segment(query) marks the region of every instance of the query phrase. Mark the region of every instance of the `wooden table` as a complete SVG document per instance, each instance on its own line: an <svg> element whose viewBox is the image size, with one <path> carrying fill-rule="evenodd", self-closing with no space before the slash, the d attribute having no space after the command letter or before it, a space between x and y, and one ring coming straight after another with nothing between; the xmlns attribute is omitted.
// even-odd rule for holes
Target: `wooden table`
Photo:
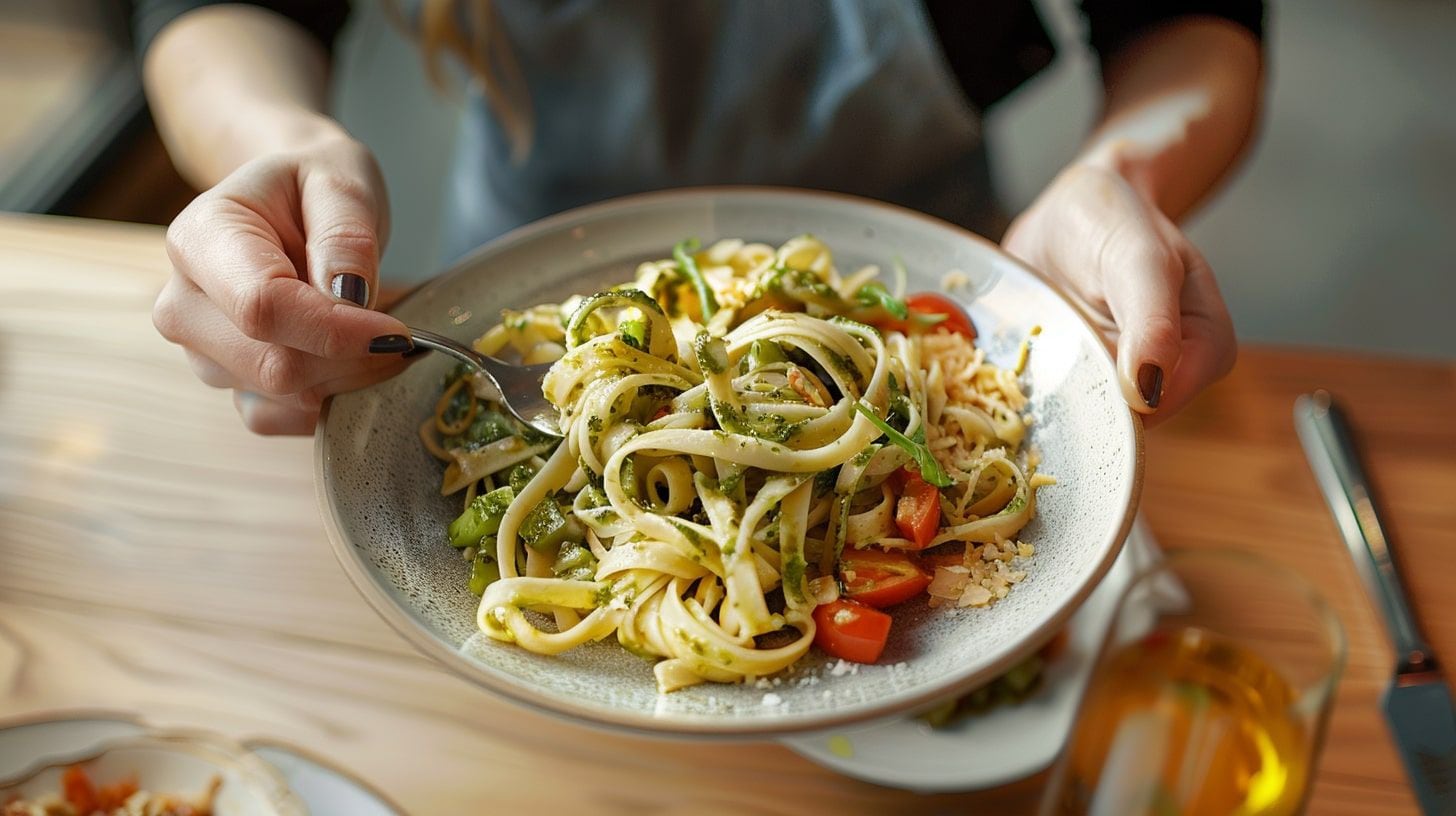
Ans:
<svg viewBox="0 0 1456 816"><path fill-rule="evenodd" d="M131 710L155 724L203 727L239 736L268 736L306 747L367 778L413 813L1019 813L1031 810L1040 780L962 796L919 796L841 778L774 744L707 744L620 736L568 724L495 699L423 658L376 616L347 581L328 546L313 498L310 439L254 438L235 421L229 395L195 383L180 352L156 335L147 316L168 267L157 227L0 215L0 719L80 707ZM1316 581L1340 611L1351 649L1310 811L1367 815L1415 812L1413 801L1375 702L1391 668L1391 655L1291 432L1290 409L1296 394L1322 385L1345 397L1366 448L1415 600L1438 653L1456 656L1456 558L1456 366L1313 352L1249 348L1234 373L1173 422L1150 434L1144 508L1164 546L1252 549L1294 566Z"/></svg>

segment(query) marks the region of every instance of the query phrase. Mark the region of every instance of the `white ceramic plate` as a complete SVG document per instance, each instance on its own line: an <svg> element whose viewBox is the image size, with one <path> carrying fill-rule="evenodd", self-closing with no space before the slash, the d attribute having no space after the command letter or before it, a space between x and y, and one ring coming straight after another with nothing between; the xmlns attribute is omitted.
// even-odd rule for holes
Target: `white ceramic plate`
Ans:
<svg viewBox="0 0 1456 816"><path fill-rule="evenodd" d="M317 432L316 483L327 528L344 569L375 608L423 651L487 689L538 707L596 723L660 733L762 736L821 729L909 710L987 681L1032 652L1058 631L1111 565L1132 522L1141 469L1140 424L1123 401L1112 360L1099 338L1063 297L989 242L935 219L874 201L801 191L730 188L649 194L591 206L544 220L499 238L408 298L394 310L404 322L469 341L499 321L499 309L555 301L629 280L640 261L667 256L678 239L737 237L777 244L807 231L826 241L842 271L901 259L909 271L911 291L938 290L943 274L958 269L972 282L960 295L981 332L991 360L1011 366L1020 341L1040 325L1026 374L1034 423L1031 439L1043 453L1043 469L1061 482L1039 494L1038 517L1022 534L1038 548L1027 578L1010 596L990 609L930 610L922 600L897 609L895 634L879 665L834 677L814 650L771 689L707 684L660 696L650 666L608 639L555 656L538 655L480 636L474 623L477 600L466 588L467 566L444 541L444 529L459 510L458 498L439 496L440 465L419 445L417 426L430 413L449 362L432 354L392 381L331 399Z"/></svg>
<svg viewBox="0 0 1456 816"><path fill-rule="evenodd" d="M394 806L381 794L358 779L320 759L288 745L266 741L248 741L245 745L280 772L293 792L307 804L312 816L404 816L404 811Z"/></svg>
<svg viewBox="0 0 1456 816"><path fill-rule="evenodd" d="M217 800L219 816L403 816L380 794L344 772L289 746L271 742L237 744L218 736L196 732L157 731L122 715L78 715L20 721L0 726L0 802L13 792L31 797L58 792L60 775L66 765L81 761L99 784L135 774L144 790L180 793L201 792L216 774L225 779Z"/></svg>
<svg viewBox="0 0 1456 816"><path fill-rule="evenodd" d="M983 789L1003 785L1035 773L1051 765L1064 744L1118 599L1134 575L1156 562L1161 555L1145 524L1139 521L1107 576L1068 623L1066 648L1048 665L1040 688L1019 705L1003 706L962 720L951 726L937 730L916 719L901 717L860 727L785 738L783 742L798 753L835 771L874 783L926 793Z"/></svg>

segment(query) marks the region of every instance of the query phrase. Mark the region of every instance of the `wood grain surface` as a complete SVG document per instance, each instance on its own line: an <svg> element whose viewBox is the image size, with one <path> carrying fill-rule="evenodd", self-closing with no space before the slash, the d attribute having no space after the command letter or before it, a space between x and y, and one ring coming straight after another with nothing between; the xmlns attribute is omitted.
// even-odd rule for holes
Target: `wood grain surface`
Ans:
<svg viewBox="0 0 1456 816"><path fill-rule="evenodd" d="M230 396L194 381L180 352L154 333L148 312L168 269L159 228L25 216L0 216L0 720L81 707L135 712L154 724L204 727L240 737L270 737L301 745L363 776L415 814L560 812L613 814L1024 813L1034 809L1039 778L989 792L929 798L841 778L774 744L667 741L613 734L566 723L495 699L420 657L370 610L344 576L330 551L313 498L310 439L262 439L245 432L233 415ZM1310 808L1318 814L1406 814L1416 810L1375 702L1392 669L1390 651L1291 433L1294 396L1321 385L1344 398L1359 432L1420 615L1439 654L1456 655L1456 560L1456 366L1313 352L1249 348L1234 372L1173 422L1150 433L1144 511L1163 546L1250 550L1286 562L1313 579L1334 602L1349 634L1350 652Z"/></svg>

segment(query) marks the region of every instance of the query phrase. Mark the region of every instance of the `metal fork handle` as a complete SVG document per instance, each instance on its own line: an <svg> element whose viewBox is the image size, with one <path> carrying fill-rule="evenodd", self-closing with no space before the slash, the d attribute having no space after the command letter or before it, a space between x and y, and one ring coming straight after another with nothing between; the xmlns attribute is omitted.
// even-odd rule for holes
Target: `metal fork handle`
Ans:
<svg viewBox="0 0 1456 816"><path fill-rule="evenodd" d="M410 328L411 341L416 345L432 349L446 354L476 369L485 368L486 358L467 346L444 335L422 329Z"/></svg>
<svg viewBox="0 0 1456 816"><path fill-rule="evenodd" d="M1312 469L1370 596L1381 613L1396 652L1399 672L1426 670L1436 667L1434 657L1417 624L1395 563L1392 546L1382 525L1369 488L1369 482L1359 460L1350 426L1343 413L1327 392L1321 390L1296 399L1294 411L1295 426Z"/></svg>

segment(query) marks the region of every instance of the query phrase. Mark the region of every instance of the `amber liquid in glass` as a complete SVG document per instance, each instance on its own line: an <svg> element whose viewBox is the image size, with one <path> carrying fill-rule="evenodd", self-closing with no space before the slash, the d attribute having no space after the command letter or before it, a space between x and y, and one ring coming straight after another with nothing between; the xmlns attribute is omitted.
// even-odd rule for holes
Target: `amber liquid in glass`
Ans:
<svg viewBox="0 0 1456 816"><path fill-rule="evenodd" d="M1295 693L1288 683L1259 656L1234 642L1196 627L1165 628L1111 651L1093 679L1069 747L1068 778L1055 812L1113 816L1193 814L1256 816L1297 813L1301 805L1308 774L1309 738L1295 708Z"/></svg>

